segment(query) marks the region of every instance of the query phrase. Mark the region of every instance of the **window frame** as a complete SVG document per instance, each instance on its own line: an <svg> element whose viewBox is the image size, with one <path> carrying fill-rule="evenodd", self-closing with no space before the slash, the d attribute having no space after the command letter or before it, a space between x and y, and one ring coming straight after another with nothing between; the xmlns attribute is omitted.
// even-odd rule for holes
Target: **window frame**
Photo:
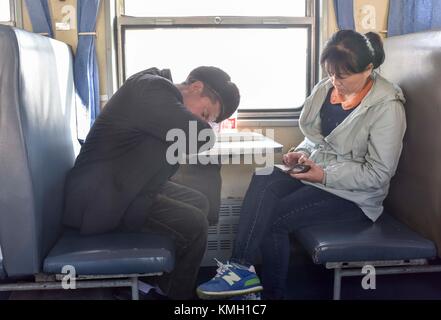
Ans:
<svg viewBox="0 0 441 320"><path fill-rule="evenodd" d="M122 85L126 78L125 61L125 51L124 47L126 30L135 29L178 28L249 28L306 28L308 33L308 41L307 68L310 72L306 76L306 97L310 94L312 89L317 82L319 73L318 62L319 34L320 10L321 0L304 0L306 3L306 12L304 17L262 16L257 17L253 16L208 16L186 17L134 17L124 15L124 0L117 0L116 22L117 64L117 68L118 88ZM268 119L275 120L298 119L302 106L296 108L286 109L271 109L239 110L238 115L239 120L249 120Z"/></svg>
<svg viewBox="0 0 441 320"><path fill-rule="evenodd" d="M22 28L23 27L22 18L22 2L18 0L9 0L10 16L10 20L8 21L0 21L1 26L2 25L6 25L14 27Z"/></svg>

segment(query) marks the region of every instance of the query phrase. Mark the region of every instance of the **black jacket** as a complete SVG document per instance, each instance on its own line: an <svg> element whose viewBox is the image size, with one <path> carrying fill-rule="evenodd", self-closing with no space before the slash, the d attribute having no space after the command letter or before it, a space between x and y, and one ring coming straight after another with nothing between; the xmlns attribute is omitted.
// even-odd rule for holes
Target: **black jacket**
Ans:
<svg viewBox="0 0 441 320"><path fill-rule="evenodd" d="M118 228L134 231L141 230L159 187L177 171L179 165L169 165L166 160L166 152L171 142L166 141L167 132L172 128L182 129L186 134L188 151L189 121L197 121L199 131L210 127L207 123L196 118L183 104L183 98L180 92L169 79L163 78L166 74L154 68L139 73L128 79L109 101L91 129L72 170L68 174L65 187L65 201L64 224L69 227L79 228L83 234L94 234L112 231ZM205 143L199 141L198 148Z"/></svg>

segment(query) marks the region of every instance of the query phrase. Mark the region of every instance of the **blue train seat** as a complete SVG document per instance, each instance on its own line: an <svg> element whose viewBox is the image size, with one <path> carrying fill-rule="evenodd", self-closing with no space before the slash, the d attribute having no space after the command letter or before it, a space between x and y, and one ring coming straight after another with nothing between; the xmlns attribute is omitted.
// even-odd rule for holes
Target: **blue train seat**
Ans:
<svg viewBox="0 0 441 320"><path fill-rule="evenodd" d="M77 275L84 279L95 279L99 276L100 281L87 283L87 287L106 286L132 286L133 298L137 298L137 280L139 275L159 275L174 268L174 247L171 239L147 234L112 234L89 237L84 237L70 230L64 230L62 223L64 181L67 173L72 166L79 149L76 127L76 97L73 76L73 64L71 50L66 44L38 35L10 27L0 25L0 173L1 180L0 199L0 276L7 276L7 280L23 277L60 274L66 265L75 267ZM39 283L19 284L21 288L38 289L61 288L60 283ZM0 286L0 291L10 291L16 289L12 283Z"/></svg>
<svg viewBox="0 0 441 320"><path fill-rule="evenodd" d="M390 191L385 203L385 213L375 224L367 220L363 222L349 222L345 224L331 223L300 229L294 235L311 255L313 261L334 270L334 299L340 299L341 291L341 278L347 276L363 276L362 270L365 265L376 267L376 275L428 272L441 272L441 266L433 263L433 259L441 255L441 211L439 190L441 186L441 165L439 161L441 154L441 144L438 140L441 135L441 91L434 88L441 80L441 31L430 31L389 38L385 41L386 60L380 70L384 77L397 84L402 88L407 101L405 105L407 121L407 129L402 153L396 176L392 179Z"/></svg>

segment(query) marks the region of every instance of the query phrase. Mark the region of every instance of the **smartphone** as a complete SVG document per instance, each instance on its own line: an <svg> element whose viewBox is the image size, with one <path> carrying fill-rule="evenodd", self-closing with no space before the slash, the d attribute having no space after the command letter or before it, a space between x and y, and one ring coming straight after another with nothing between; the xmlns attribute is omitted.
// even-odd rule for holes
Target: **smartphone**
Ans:
<svg viewBox="0 0 441 320"><path fill-rule="evenodd" d="M276 167L283 171L283 172L291 174L297 174L309 172L308 171L312 168L308 165L306 165L298 164L293 167L289 167L285 165L276 165Z"/></svg>
<svg viewBox="0 0 441 320"><path fill-rule="evenodd" d="M311 168L311 166L307 165L300 164L296 164L292 169L288 171L288 173L293 174L298 174L307 173Z"/></svg>

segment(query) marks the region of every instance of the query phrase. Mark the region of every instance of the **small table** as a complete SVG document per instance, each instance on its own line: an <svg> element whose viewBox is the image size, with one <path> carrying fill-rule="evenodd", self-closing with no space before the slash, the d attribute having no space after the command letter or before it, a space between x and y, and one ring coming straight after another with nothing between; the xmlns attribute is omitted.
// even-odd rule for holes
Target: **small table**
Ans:
<svg viewBox="0 0 441 320"><path fill-rule="evenodd" d="M218 157L222 159L221 164L232 164L230 163L225 163L224 160L232 156L261 155L263 156L269 153L277 153L282 152L284 146L265 136L260 133L250 132L234 132L232 133L221 133L217 136L217 140L213 148L207 151L199 153L198 156L207 156L211 159ZM248 165L253 163L244 163ZM213 164L219 164L218 162Z"/></svg>

